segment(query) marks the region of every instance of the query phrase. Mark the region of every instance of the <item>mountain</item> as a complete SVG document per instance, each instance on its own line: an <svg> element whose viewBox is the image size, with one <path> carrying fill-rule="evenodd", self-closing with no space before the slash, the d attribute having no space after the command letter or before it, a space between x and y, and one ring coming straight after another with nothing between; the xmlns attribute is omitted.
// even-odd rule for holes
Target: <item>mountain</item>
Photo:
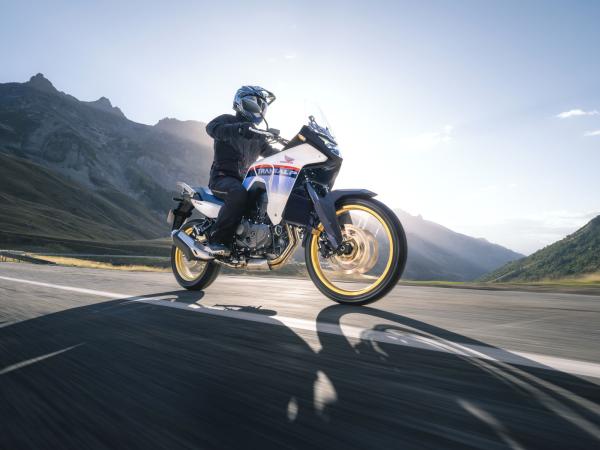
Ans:
<svg viewBox="0 0 600 450"><path fill-rule="evenodd" d="M99 110L114 114L120 117L125 118L125 116L121 110L117 107L113 107L109 99L105 97L100 97L98 100L89 102L81 102L86 104Z"/></svg>
<svg viewBox="0 0 600 450"><path fill-rule="evenodd" d="M3 173L11 176L0 176L0 215L2 219L2 232L7 233L22 233L43 234L53 237L68 237L79 236L83 238L106 240L110 239L121 240L135 238L147 239L158 235L164 226L162 220L147 209L127 196L117 191L108 189L89 190L80 183L30 161L18 157L0 154L0 166Z"/></svg>
<svg viewBox="0 0 600 450"><path fill-rule="evenodd" d="M0 174L2 188L0 226L2 230L17 229L21 219L31 218L24 233L35 233L39 236L104 237L150 238L166 234L168 228L163 224L165 212L172 204L171 198L177 181L184 180L193 185L206 184L212 156L212 149L201 122L185 123L186 137L176 131L180 121L169 120L169 127L144 125L131 121L105 97L87 103L57 90L42 74L36 74L28 82L0 84ZM193 130L201 130L199 138L194 139ZM85 227L81 220L90 221ZM20 208L19 201L27 208Z"/></svg>
<svg viewBox="0 0 600 450"><path fill-rule="evenodd" d="M192 184L200 184L207 181L209 165L212 160L212 150L207 142L193 141L156 127L141 124L131 121L105 97L93 102L84 102L55 89L50 81L38 74L25 83L12 83L0 84L0 152L24 158L65 175L91 189L113 188L140 201L151 210L162 211L170 201L170 193L178 180L185 180Z"/></svg>
<svg viewBox="0 0 600 450"><path fill-rule="evenodd" d="M477 239L451 230L433 222L425 220L420 216L413 216L401 210L395 210L406 232L409 250L406 269L403 278L417 280L438 280L471 281L509 262L523 257L523 255L496 244L490 243L484 239Z"/></svg>
<svg viewBox="0 0 600 450"><path fill-rule="evenodd" d="M173 204L171 199L176 181L183 180L193 185L206 184L213 153L212 141L205 131L205 123L166 118L151 126L133 122L105 96L93 101L82 101L57 89L41 74L36 74L28 82L0 84L0 231L0 247L29 247L43 242L55 248L79 251L87 244L116 252L126 246L122 242L145 240L167 236L168 228L164 220L166 210ZM405 277L411 279L471 280L522 256L503 247L456 233L432 222L398 211L408 235L409 254Z"/></svg>
<svg viewBox="0 0 600 450"><path fill-rule="evenodd" d="M600 272L600 214L574 233L542 249L527 257L508 264L482 277L482 281L537 281L545 279L557 279L582 275L596 272Z"/></svg>
<svg viewBox="0 0 600 450"><path fill-rule="evenodd" d="M182 121L174 118L166 118L162 119L154 125L155 128L169 133L180 138L205 146L212 147L212 138L205 132L206 124L202 122L193 120Z"/></svg>

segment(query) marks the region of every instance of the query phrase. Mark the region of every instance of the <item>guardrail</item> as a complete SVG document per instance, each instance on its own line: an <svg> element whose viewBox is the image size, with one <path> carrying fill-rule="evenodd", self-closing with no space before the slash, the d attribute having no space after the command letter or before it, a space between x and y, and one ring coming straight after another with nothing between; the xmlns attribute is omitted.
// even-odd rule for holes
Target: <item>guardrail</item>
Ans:
<svg viewBox="0 0 600 450"><path fill-rule="evenodd" d="M36 264L49 265L54 265L54 262L44 260L33 257L26 254L24 252L18 251L0 250L0 262L8 262L14 260Z"/></svg>

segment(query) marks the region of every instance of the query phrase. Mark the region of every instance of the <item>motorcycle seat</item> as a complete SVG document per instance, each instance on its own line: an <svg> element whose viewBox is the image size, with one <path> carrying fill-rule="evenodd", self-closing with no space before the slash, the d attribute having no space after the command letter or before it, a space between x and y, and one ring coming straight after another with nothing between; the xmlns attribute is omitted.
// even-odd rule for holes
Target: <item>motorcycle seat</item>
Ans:
<svg viewBox="0 0 600 450"><path fill-rule="evenodd" d="M225 202L216 197L208 187L200 186L202 187L195 187L194 189L197 193L203 202L204 201L205 201L213 203L219 205L223 205L224 203Z"/></svg>

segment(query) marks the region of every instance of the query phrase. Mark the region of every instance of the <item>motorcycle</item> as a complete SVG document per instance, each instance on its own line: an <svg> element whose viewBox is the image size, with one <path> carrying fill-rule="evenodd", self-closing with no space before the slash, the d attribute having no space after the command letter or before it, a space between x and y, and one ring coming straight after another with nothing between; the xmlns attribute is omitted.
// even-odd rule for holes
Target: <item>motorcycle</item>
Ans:
<svg viewBox="0 0 600 450"><path fill-rule="evenodd" d="M406 236L398 217L385 205L374 198L376 194L366 189L333 190L333 185L341 167L342 159L338 145L328 127L319 125L311 115L308 123L290 141L281 137L279 131L271 128L252 130L266 136L269 141L284 146L278 154L259 160L249 168L243 183L248 192L248 206L233 238L232 250L229 256L214 256L208 252L203 243L223 204L207 187L192 187L180 181L181 196L173 199L179 202L177 207L169 211L168 220L172 228L171 266L177 282L186 289L195 290L205 289L216 279L222 267L251 270L275 270L287 264L301 242L308 275L322 294L339 303L361 305L377 301L394 287L403 273L407 256ZM201 218L189 220L194 210Z"/></svg>

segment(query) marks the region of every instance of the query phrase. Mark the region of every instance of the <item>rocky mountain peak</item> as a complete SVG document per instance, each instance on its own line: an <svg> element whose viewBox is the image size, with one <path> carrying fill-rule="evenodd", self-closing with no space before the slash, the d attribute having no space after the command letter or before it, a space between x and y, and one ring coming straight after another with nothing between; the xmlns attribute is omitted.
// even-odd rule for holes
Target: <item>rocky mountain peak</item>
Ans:
<svg viewBox="0 0 600 450"><path fill-rule="evenodd" d="M177 123L182 122L175 118L166 117L160 120L154 125L158 127L163 127L168 126L168 125L173 123Z"/></svg>
<svg viewBox="0 0 600 450"><path fill-rule="evenodd" d="M117 115L121 117L125 117L122 111L117 107L113 106L110 100L103 96L97 100L89 102L85 102L89 105L97 109Z"/></svg>
<svg viewBox="0 0 600 450"><path fill-rule="evenodd" d="M94 102L94 103L99 106L105 107L112 108L113 106L109 99L103 96Z"/></svg>
<svg viewBox="0 0 600 450"><path fill-rule="evenodd" d="M42 73L38 73L30 78L28 84L32 87L38 90L51 93L56 93L58 92L51 82L47 78L46 79Z"/></svg>
<svg viewBox="0 0 600 450"><path fill-rule="evenodd" d="M187 140L204 145L212 146L212 139L207 134L205 130L206 124L202 122L194 120L189 120L183 121L173 118L165 117L157 122L154 126L155 128Z"/></svg>

